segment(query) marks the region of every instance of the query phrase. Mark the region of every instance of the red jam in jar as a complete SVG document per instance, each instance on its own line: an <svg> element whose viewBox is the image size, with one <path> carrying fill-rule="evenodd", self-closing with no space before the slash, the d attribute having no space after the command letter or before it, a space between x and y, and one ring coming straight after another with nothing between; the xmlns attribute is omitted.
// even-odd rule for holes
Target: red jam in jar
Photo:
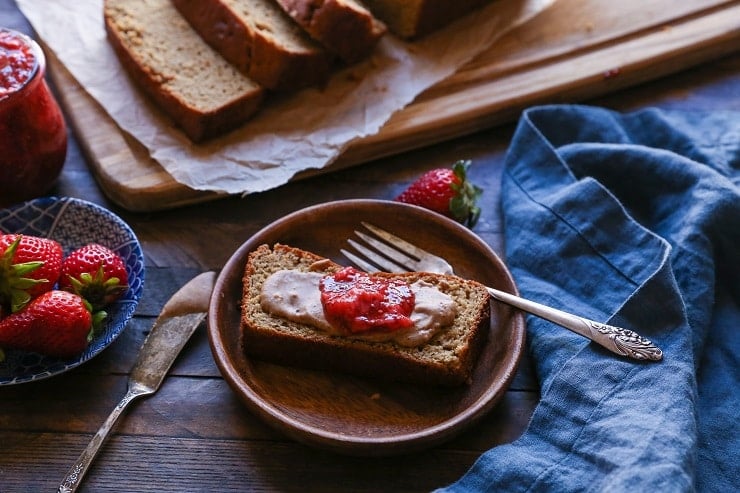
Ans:
<svg viewBox="0 0 740 493"><path fill-rule="evenodd" d="M45 70L45 58L39 45L25 35L12 30L0 28L0 206L5 206L42 195L52 187L61 172L66 157L67 143L67 130L61 110L49 89L44 78Z"/></svg>
<svg viewBox="0 0 740 493"><path fill-rule="evenodd" d="M408 283L395 279L387 279L369 275L351 267L347 267L331 275L324 276L320 282L321 299L325 316L330 324L349 334L355 334L375 330L391 331L411 327L413 323L410 317L415 305L415 296Z"/></svg>

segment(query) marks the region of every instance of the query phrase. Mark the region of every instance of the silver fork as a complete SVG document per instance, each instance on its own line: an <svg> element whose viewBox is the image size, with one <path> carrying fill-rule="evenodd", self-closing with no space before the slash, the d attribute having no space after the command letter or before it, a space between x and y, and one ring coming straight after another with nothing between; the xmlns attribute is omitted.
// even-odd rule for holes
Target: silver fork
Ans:
<svg viewBox="0 0 740 493"><path fill-rule="evenodd" d="M663 352L649 340L630 330L601 323L578 316L507 293L487 286L490 294L494 299L545 319L581 335L599 344L616 354L638 360L658 361L662 359ZM425 271L446 274L453 274L453 269L447 261L369 223L361 223L377 237L371 236L361 231L355 231L358 237L377 251L375 251L350 238L347 242L367 259L366 260L345 249L340 250L343 255L353 263L367 272L375 272L379 271L392 272Z"/></svg>

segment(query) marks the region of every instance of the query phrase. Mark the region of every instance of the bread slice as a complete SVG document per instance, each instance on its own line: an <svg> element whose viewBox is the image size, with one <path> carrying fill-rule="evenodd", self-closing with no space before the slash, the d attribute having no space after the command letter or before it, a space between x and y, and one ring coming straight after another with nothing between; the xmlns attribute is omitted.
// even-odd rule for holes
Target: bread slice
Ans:
<svg viewBox="0 0 740 493"><path fill-rule="evenodd" d="M371 342L340 336L332 336L316 328L271 315L261 308L260 295L264 283L271 274L284 269L292 269L305 272L316 271L330 273L339 270L341 266L310 252L277 243L271 248L267 245L260 246L249 255L244 274L241 322L243 350L252 357L285 365L333 371L369 377L423 384L453 386L469 382L475 363L487 337L490 312L489 295L485 287L476 282L453 276L427 273L385 274L380 275L401 277L411 283L421 278L453 298L457 305L458 311L452 324L438 333L428 342L418 347L404 347L391 342Z"/></svg>
<svg viewBox="0 0 740 493"><path fill-rule="evenodd" d="M456 19L491 0L364 0L373 14L386 23L390 31L403 38L410 39L421 37L449 24Z"/></svg>
<svg viewBox="0 0 740 493"><path fill-rule="evenodd" d="M263 86L271 90L288 91L324 82L329 74L332 61L331 55L312 39L272 0L171 0L175 6L201 36L207 42L239 69Z"/></svg>
<svg viewBox="0 0 740 493"><path fill-rule="evenodd" d="M370 55L386 30L385 25L374 17L366 7L356 0L277 0L278 4L312 37L348 64L352 64Z"/></svg>
<svg viewBox="0 0 740 493"><path fill-rule="evenodd" d="M104 21L109 40L122 64L137 85L154 100L157 105L172 118L191 140L198 142L223 134L243 124L259 109L265 90L236 69L205 43L178 13L169 0L104 0Z"/></svg>

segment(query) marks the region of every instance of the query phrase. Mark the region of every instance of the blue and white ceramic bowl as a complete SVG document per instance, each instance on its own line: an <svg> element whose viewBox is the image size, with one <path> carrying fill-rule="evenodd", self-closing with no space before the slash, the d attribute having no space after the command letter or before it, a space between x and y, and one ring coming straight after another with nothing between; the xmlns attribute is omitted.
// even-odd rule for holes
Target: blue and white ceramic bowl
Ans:
<svg viewBox="0 0 740 493"><path fill-rule="evenodd" d="M48 197L33 200L0 210L0 233L18 233L46 237L56 240L62 245L65 255L88 243L99 243L115 251L124 259L128 275L129 288L124 296L107 308L108 316L102 329L79 357L66 360L23 351L5 349L5 360L0 363L0 385L9 385L44 379L70 370L93 358L114 341L123 330L133 315L143 290L144 274L144 258L139 242L131 228L119 217L107 209L81 199Z"/></svg>

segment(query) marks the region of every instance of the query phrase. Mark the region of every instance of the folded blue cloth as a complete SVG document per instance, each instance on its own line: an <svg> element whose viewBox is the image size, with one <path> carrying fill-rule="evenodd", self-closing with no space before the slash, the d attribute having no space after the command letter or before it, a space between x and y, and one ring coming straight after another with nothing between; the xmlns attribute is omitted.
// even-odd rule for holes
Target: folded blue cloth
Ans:
<svg viewBox="0 0 740 493"><path fill-rule="evenodd" d="M541 398L526 432L515 442L488 450L448 491L660 491L740 491L740 369L740 130L740 112L692 113L651 109L625 115L599 108L580 106L534 107L523 114L507 154L502 189L507 262L524 297L636 331L664 350L664 361L640 363L616 356L596 344L539 318L528 316L528 340L541 388Z"/></svg>

